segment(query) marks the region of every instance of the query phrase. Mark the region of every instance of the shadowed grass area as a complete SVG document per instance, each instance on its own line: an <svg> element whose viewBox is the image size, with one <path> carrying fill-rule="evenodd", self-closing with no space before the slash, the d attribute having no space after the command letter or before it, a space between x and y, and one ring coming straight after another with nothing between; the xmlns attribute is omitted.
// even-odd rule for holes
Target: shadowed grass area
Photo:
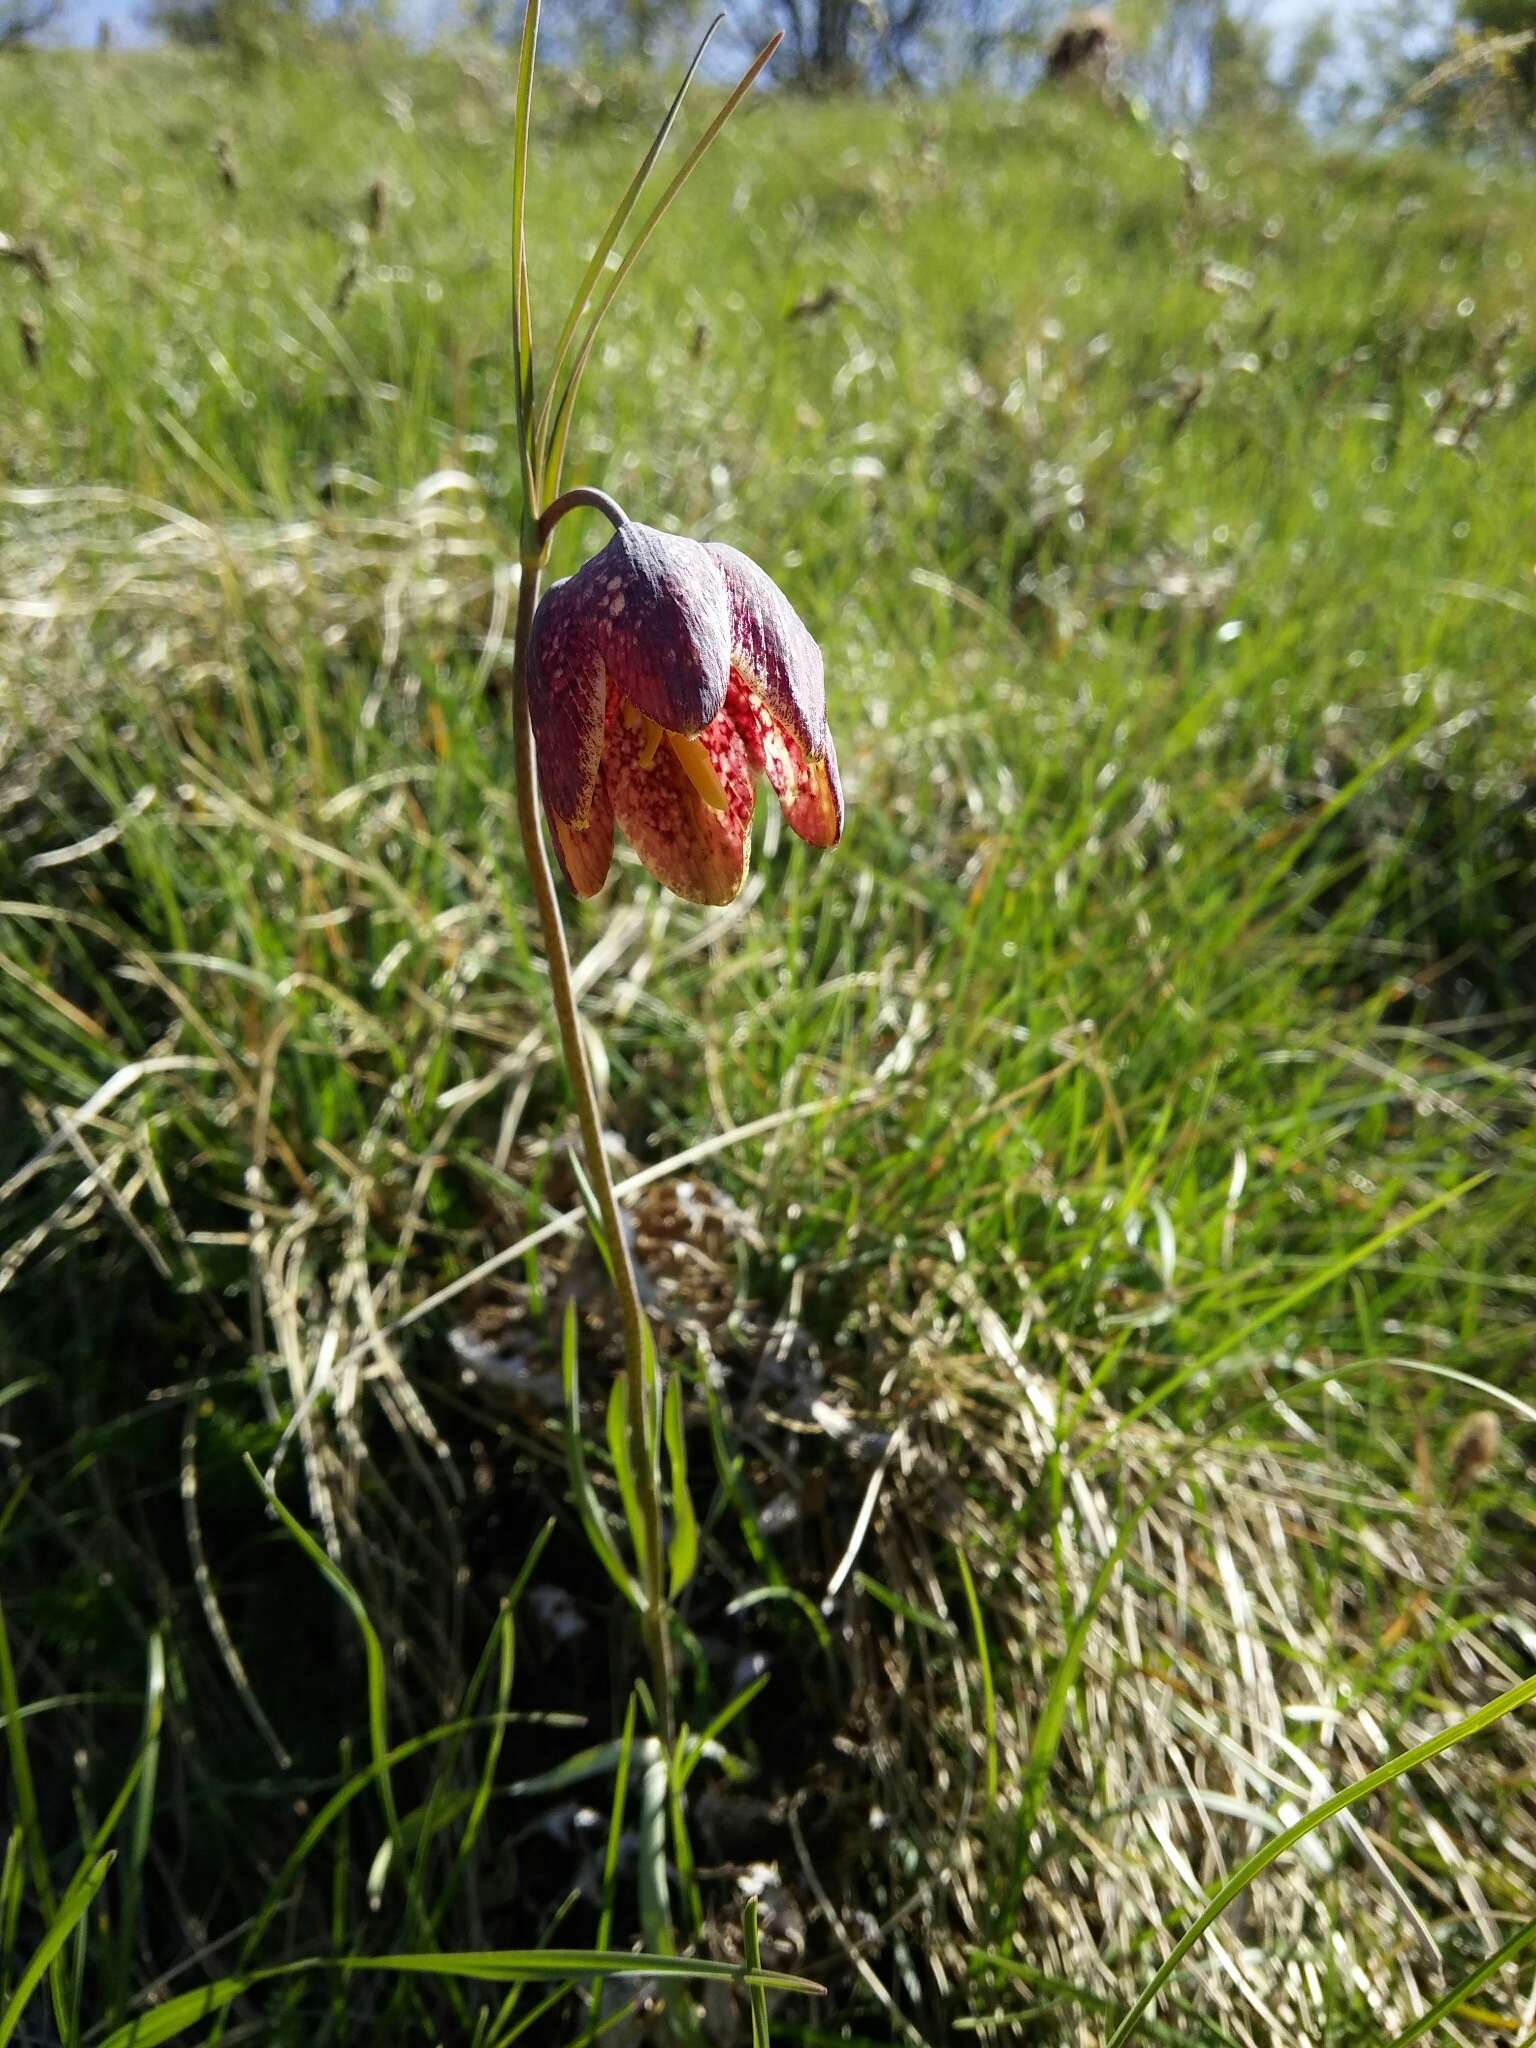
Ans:
<svg viewBox="0 0 1536 2048"><path fill-rule="evenodd" d="M1298 1813L1530 1671L1530 1359L1536 356L1523 323L1536 247L1530 178L1407 155L1327 159L1291 134L1207 135L1181 158L1132 121L1041 96L1019 105L754 105L678 212L595 358L569 480L601 484L643 519L740 544L774 570L825 647L851 830L836 858L809 857L771 813L740 905L704 915L658 895L633 863L573 924L621 1141L668 1355L690 1375L685 1434L707 1565L683 1609L681 1715L698 1732L765 1675L689 1782L690 1858L661 1873L700 1952L738 1957L743 1891L762 1892L766 1960L833 1983L836 2018L776 2007L785 2038L945 2039L961 2019L1047 2040L1104 2034L1208 1891ZM0 1130L4 1605L35 1791L0 1888L22 1956L140 1754L149 1641L164 1646L153 1798L93 1904L60 2034L84 2042L152 1996L288 1961L638 1938L660 1811L643 1717L618 1764L634 1654L573 1509L559 1435L559 1314L580 1303L594 1485L613 1495L601 1413L614 1346L598 1263L571 1232L515 1249L579 1200L516 837L498 687L518 511L508 363L511 73L492 57L412 59L370 44L242 79L190 58L46 59L0 70L0 121L28 168L0 197L0 229L33 256L0 269L0 803ZM1531 1734L1512 1720L1293 1852L1190 1960L1158 2022L1188 2040L1389 2039L1532 1916ZM535 306L561 304L662 96L553 81L536 129ZM250 1991L224 2038L510 2040L528 2012L469 1984L306 1971ZM346 1571L373 1643L260 1498L248 1453ZM1516 2027L1530 1995L1506 1972L1472 2001ZM582 2008L560 2002L535 2025L577 2039ZM727 1986L713 2036L747 2038Z"/></svg>

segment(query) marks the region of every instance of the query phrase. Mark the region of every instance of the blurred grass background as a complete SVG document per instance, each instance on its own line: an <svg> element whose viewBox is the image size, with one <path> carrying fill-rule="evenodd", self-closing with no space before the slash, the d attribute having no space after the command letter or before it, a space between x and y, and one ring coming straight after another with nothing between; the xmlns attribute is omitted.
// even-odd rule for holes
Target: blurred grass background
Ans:
<svg viewBox="0 0 1536 2048"><path fill-rule="evenodd" d="M785 2039L1099 2038L1194 1903L1285 1814L1531 1669L1530 1375L1536 364L1526 320L1536 236L1529 172L1417 153L1331 154L1277 123L1168 142L1097 102L1040 93L1021 101L756 101L677 212L595 360L571 471L651 522L742 545L778 577L824 646L851 821L840 853L814 859L767 815L747 896L711 915L662 898L633 863L573 922L623 1148L658 1177L638 1224L673 1356L695 1376L688 1436L712 1548L687 1624L686 1716L697 1729L760 1676L693 1820L698 1870L672 1872L688 1932L723 1953L754 1885L784 1957L833 1983L832 2014L777 2013ZM193 54L33 57L1 68L0 329L0 865L2 1590L32 1775L0 1897L18 1959L37 1908L20 1875L34 1843L67 1875L139 1751L147 1644L164 1645L164 1734L142 1828L91 1913L63 2039L254 1960L636 1932L631 1866L603 1847L609 1797L568 1765L621 1724L632 1655L570 1509L547 1393L562 1295L583 1304L590 1387L610 1356L597 1268L559 1240L406 1319L572 1202L565 1103L515 849L498 665L518 507L507 363L511 73L494 55L353 51L242 72ZM1189 1966L1168 2023L1193 2040L1383 2039L1536 1911L1531 1735L1517 1727L1372 1802L1359 1831L1277 1871ZM534 294L545 339L661 104L648 76L547 79L538 119ZM226 2038L508 2041L526 2015L471 1987L318 1975L251 1992ZM371 1703L357 1631L313 1565L267 1516L246 1452L353 1576L384 1648L391 1741L437 1736L402 1767L408 1869L361 1764ZM1461 2040L1529 2030L1531 1992L1508 1975L1483 1990ZM497 1611L547 1516L557 1525L512 1624ZM293 1860L307 1818L350 1783L347 1820ZM441 1731L507 1706L562 1723ZM557 2004L540 2037L578 2039L581 2009ZM567 524L557 568L599 541Z"/></svg>

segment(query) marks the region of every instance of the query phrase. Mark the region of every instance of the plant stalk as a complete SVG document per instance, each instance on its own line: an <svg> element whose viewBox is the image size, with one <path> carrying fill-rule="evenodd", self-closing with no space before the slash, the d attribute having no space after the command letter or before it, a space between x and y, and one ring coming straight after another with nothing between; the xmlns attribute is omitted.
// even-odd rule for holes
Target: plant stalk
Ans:
<svg viewBox="0 0 1536 2048"><path fill-rule="evenodd" d="M594 486L574 486L545 507L537 522L537 533L540 549L545 548L558 522L569 513L582 507L599 510L617 530L627 523L628 516L612 497Z"/></svg>
<svg viewBox="0 0 1536 2048"><path fill-rule="evenodd" d="M669 1756L673 1745L671 1662L666 1606L665 1556L657 1468L659 1429L648 1362L648 1329L603 1138L600 1109L582 1036L570 958L557 892L542 833L535 782L534 744L528 697L528 674L532 629L543 562L542 547L537 555L524 551L513 647L512 686L517 812L521 842L542 929L548 972L566 1069L575 1098L589 1178L596 1195L619 1301L624 1341L629 1428L647 1551L641 1562L645 1609L643 1620L660 1741ZM624 515L601 493L576 490L549 507L537 525L542 545L559 517L579 504L595 505L621 525Z"/></svg>

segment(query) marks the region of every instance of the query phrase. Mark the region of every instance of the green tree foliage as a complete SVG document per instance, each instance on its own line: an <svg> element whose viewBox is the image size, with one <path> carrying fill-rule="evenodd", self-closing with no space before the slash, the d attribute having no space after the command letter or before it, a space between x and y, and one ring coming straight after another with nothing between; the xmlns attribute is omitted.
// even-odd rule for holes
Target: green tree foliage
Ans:
<svg viewBox="0 0 1536 2048"><path fill-rule="evenodd" d="M62 0L0 0L0 50L18 47L29 42L57 21L62 9Z"/></svg>
<svg viewBox="0 0 1536 2048"><path fill-rule="evenodd" d="M309 26L313 18L309 0L151 0L145 18L148 25L172 41L192 48L221 49L247 57L267 55L297 30Z"/></svg>
<svg viewBox="0 0 1536 2048"><path fill-rule="evenodd" d="M1474 29L1490 42L1510 44L1524 37L1522 47L1490 51L1493 71L1513 92L1527 121L1536 109L1536 0L1482 0L1482 4L1468 10L1468 18Z"/></svg>

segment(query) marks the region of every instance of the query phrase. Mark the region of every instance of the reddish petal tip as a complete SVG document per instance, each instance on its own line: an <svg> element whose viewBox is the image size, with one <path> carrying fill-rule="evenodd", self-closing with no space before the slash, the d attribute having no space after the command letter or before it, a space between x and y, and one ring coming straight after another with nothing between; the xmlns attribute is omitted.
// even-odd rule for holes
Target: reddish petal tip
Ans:
<svg viewBox="0 0 1536 2048"><path fill-rule="evenodd" d="M589 822L584 828L565 821L546 808L559 863L569 885L579 898L590 898L600 892L608 878L614 850L614 816L606 791L600 787L594 792Z"/></svg>

